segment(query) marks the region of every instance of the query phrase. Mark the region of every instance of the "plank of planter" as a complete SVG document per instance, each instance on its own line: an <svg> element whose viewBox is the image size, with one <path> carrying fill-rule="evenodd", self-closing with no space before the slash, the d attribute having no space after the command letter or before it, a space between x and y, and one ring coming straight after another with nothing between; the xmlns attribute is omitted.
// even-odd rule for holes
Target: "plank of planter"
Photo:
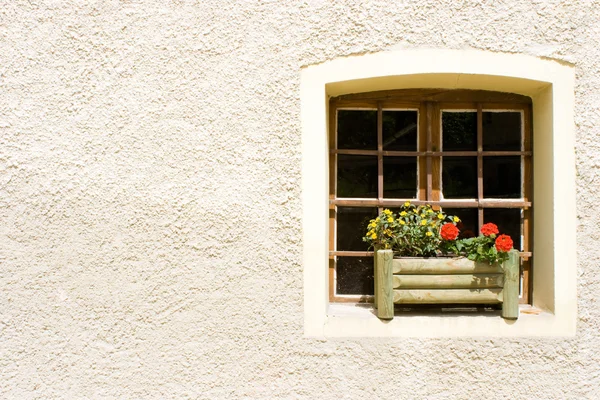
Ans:
<svg viewBox="0 0 600 400"><path fill-rule="evenodd" d="M394 303L399 304L429 304L452 303L462 304L469 303L477 303L486 304L501 303L500 296L502 289L481 289L477 290L463 289L418 289L414 290L394 290Z"/></svg>
<svg viewBox="0 0 600 400"><path fill-rule="evenodd" d="M394 275L393 280L393 288L413 289L432 288L446 288L450 289L461 288L502 288L504 280L504 274L463 274L461 275Z"/></svg>
<svg viewBox="0 0 600 400"><path fill-rule="evenodd" d="M393 290L392 286L393 282L393 277L391 271L391 267L393 256L392 250L379 250L376 257L377 275L377 316L381 319L393 319L394 315L393 294Z"/></svg>
<svg viewBox="0 0 600 400"><path fill-rule="evenodd" d="M466 258L400 258L393 260L393 274L400 274L455 274L491 273L503 273L502 269L498 264L477 263Z"/></svg>

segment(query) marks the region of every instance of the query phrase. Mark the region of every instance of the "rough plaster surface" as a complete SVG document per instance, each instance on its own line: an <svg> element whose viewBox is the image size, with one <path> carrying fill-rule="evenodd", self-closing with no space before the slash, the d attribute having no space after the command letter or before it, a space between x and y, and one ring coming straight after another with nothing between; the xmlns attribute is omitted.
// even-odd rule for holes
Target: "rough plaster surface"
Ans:
<svg viewBox="0 0 600 400"><path fill-rule="evenodd" d="M600 4L595 1L420 1L416 2L236 1L4 1L0 7L0 394L4 398L416 398L514 398L535 399L600 398L600 269L599 216L592 208L599 202L600 124ZM379 339L321 340L303 338L300 177L299 73L302 67L344 56L398 48L468 48L535 55L577 66L576 100L578 233L578 331L574 339Z"/></svg>

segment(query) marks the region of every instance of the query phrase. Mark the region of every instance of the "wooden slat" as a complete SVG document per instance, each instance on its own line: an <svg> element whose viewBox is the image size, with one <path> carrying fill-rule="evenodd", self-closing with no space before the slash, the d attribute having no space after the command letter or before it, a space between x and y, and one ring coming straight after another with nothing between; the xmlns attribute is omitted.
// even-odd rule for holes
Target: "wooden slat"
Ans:
<svg viewBox="0 0 600 400"><path fill-rule="evenodd" d="M329 266L328 270L329 284L328 292L329 296L329 302L334 301L335 297L335 260L333 259L329 259Z"/></svg>
<svg viewBox="0 0 600 400"><path fill-rule="evenodd" d="M521 111L529 108L532 104L509 104L498 102L482 102L483 107L483 111Z"/></svg>
<svg viewBox="0 0 600 400"><path fill-rule="evenodd" d="M332 258L335 256L358 257L369 257L374 255L374 251L329 251L329 257ZM520 257L527 259L528 258L532 256L531 252L520 252Z"/></svg>
<svg viewBox="0 0 600 400"><path fill-rule="evenodd" d="M330 257L336 256L351 257L369 257L374 255L374 251L330 251L329 254Z"/></svg>
<svg viewBox="0 0 600 400"><path fill-rule="evenodd" d="M441 122L441 112L438 103L433 103L432 126L432 145L431 149L433 153L439 152L444 149L442 147ZM440 156L434 156L432 159L432 181L433 189L429 200L438 201L441 199L442 186L441 177L442 160ZM433 207L437 209L437 206Z"/></svg>
<svg viewBox="0 0 600 400"><path fill-rule="evenodd" d="M480 154L476 151L426 151L428 150L420 151L400 151L384 150L381 155L388 156L413 157L418 156L420 157L429 156L439 157L440 156L451 157L476 156ZM331 149L329 154L360 155L366 155L375 156L379 154L378 150L335 149ZM533 152L529 151L481 151L482 156L531 156Z"/></svg>
<svg viewBox="0 0 600 400"><path fill-rule="evenodd" d="M501 288L503 285L504 275L500 273L494 274L472 274L450 275L394 275L393 284L394 289L400 288L407 289L428 289L443 288L447 289L472 288Z"/></svg>
<svg viewBox="0 0 600 400"><path fill-rule="evenodd" d="M382 131L383 127L383 119L381 103L378 103L377 118L377 140L378 162L378 199L383 199L384 188L383 165L383 157L382 153L383 149L383 135Z"/></svg>
<svg viewBox="0 0 600 400"><path fill-rule="evenodd" d="M426 128L426 144L427 152L433 152L432 135L433 123L432 119L433 115L433 105L427 102L426 107L427 116L426 121L427 121ZM426 162L426 199L429 201L433 200L432 194L433 188L433 174L432 157L427 155Z"/></svg>
<svg viewBox="0 0 600 400"><path fill-rule="evenodd" d="M425 103L421 103L421 106L419 110L418 148L420 155L418 159L418 198L421 200L427 200L427 157L423 157L427 152L427 135L425 134L427 130L427 120L426 116L427 112L427 108Z"/></svg>
<svg viewBox="0 0 600 400"><path fill-rule="evenodd" d="M436 275L451 274L465 274L488 273L502 273L501 267L495 264L491 265L487 263L477 263L462 257L460 258L397 258L393 260L393 274L432 274Z"/></svg>
<svg viewBox="0 0 600 400"><path fill-rule="evenodd" d="M377 277L377 289L378 291L376 295L377 303L377 316L381 319L391 319L394 317L393 294L392 284L393 280L392 274L390 266L393 258L393 254L391 250L380 250L376 253Z"/></svg>
<svg viewBox="0 0 600 400"><path fill-rule="evenodd" d="M483 158L482 154L483 150L483 127L482 106L479 102L477 105L477 182L478 200L480 204L483 199L484 195L483 180ZM484 215L483 208L480 207L478 210L478 232L479 232L484 222Z"/></svg>
<svg viewBox="0 0 600 400"><path fill-rule="evenodd" d="M479 202L476 200L457 200L427 201L412 199L385 199L381 200L375 199L353 199L337 198L335 199L330 199L330 204L341 206L372 207L401 207L407 200L415 205L424 205L428 204L434 206L438 206L452 208L476 208L480 206L487 208L526 208L531 206L531 202L507 199L491 200L483 200Z"/></svg>
<svg viewBox="0 0 600 400"><path fill-rule="evenodd" d="M522 261L522 290L520 302L527 304L531 303L532 283L532 260L527 259ZM524 199L533 203L533 162L531 157L523 157L523 189ZM523 211L523 235L524 239L523 246L523 251L532 253L533 223L533 209L529 208ZM531 152L533 148L533 140L531 126L531 106L528 106L523 113L523 150L527 152Z"/></svg>
<svg viewBox="0 0 600 400"><path fill-rule="evenodd" d="M509 253L509 258L504 264L504 272L505 280L502 295L502 300L503 304L502 309L502 317L508 319L517 319L519 314L518 303L519 305L519 266L520 262L518 252L514 250Z"/></svg>
<svg viewBox="0 0 600 400"><path fill-rule="evenodd" d="M416 289L412 290L394 290L394 304L440 304L444 303L463 304L469 303L484 304L492 304L501 302L500 297L503 289L482 289L478 290L464 289Z"/></svg>
<svg viewBox="0 0 600 400"><path fill-rule="evenodd" d="M329 192L330 204L328 225L329 231L329 251L336 250L335 241L336 234L335 230L336 226L336 206L330 202L336 198L336 186L337 182L336 175L336 155L330 153L329 158ZM334 150L337 146L337 110L330 104L329 113L328 140L329 148ZM335 274L336 261L333 257L329 259L328 286L329 301L334 301L335 297L335 283L336 285Z"/></svg>
<svg viewBox="0 0 600 400"><path fill-rule="evenodd" d="M440 102L468 102L472 101L488 103L503 103L532 104L531 98L526 96L509 93L493 92L481 90L460 90L444 89L439 89L405 89L380 91L365 93L349 94L336 97L336 100L359 100L368 101L374 99L382 99L388 101L398 100L404 102L410 101L415 102L427 101Z"/></svg>
<svg viewBox="0 0 600 400"><path fill-rule="evenodd" d="M373 259L374 265L374 297L373 299L374 303L374 307L377 308L378 306L377 300L379 289L379 282L378 284L379 275L378 262L377 251L379 251L379 247L375 246L374 250L374 255Z"/></svg>
<svg viewBox="0 0 600 400"><path fill-rule="evenodd" d="M364 110L376 110L377 106L377 101L373 100L344 100L337 98L333 98L329 101L331 106L337 109Z"/></svg>

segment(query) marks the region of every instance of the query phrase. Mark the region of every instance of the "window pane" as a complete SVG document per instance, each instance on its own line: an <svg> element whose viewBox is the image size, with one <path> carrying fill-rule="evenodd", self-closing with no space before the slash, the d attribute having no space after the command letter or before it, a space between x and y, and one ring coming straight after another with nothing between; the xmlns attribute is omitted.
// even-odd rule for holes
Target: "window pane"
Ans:
<svg viewBox="0 0 600 400"><path fill-rule="evenodd" d="M456 224L460 232L459 238L467 238L471 237L478 236L478 210L475 208L443 208L443 211L448 215L457 216L460 218L460 222Z"/></svg>
<svg viewBox="0 0 600 400"><path fill-rule="evenodd" d="M484 223L491 222L497 225L501 234L506 234L510 236L513 241L513 247L522 251L521 240L521 209L484 209Z"/></svg>
<svg viewBox="0 0 600 400"><path fill-rule="evenodd" d="M443 157L442 189L444 198L448 199L459 198L477 198L477 161L476 157Z"/></svg>
<svg viewBox="0 0 600 400"><path fill-rule="evenodd" d="M521 157L517 156L511 156L507 157L483 157L483 179L484 197L501 198L521 198Z"/></svg>
<svg viewBox="0 0 600 400"><path fill-rule="evenodd" d="M384 187L384 198L416 198L417 190L417 157L383 157Z"/></svg>
<svg viewBox="0 0 600 400"><path fill-rule="evenodd" d="M477 112L442 112L442 127L443 151L477 151Z"/></svg>
<svg viewBox="0 0 600 400"><path fill-rule="evenodd" d="M410 151L417 151L417 119L418 121L417 111L382 111L383 121L383 150Z"/></svg>
<svg viewBox="0 0 600 400"><path fill-rule="evenodd" d="M338 155L337 197L370 198L377 198L377 178L378 174L377 165L377 157L370 156Z"/></svg>
<svg viewBox="0 0 600 400"><path fill-rule="evenodd" d="M370 219L376 218L378 212L377 208L340 207L337 207L337 222L336 226L337 232L337 243L336 250L341 251L368 251L368 244L362 241L362 237L365 235L367 226Z"/></svg>
<svg viewBox="0 0 600 400"><path fill-rule="evenodd" d="M337 132L337 136L338 149L364 149L377 150L377 111L365 110L338 110Z"/></svg>
<svg viewBox="0 0 600 400"><path fill-rule="evenodd" d="M521 112L482 112L483 122L483 150L510 151L517 151L521 150Z"/></svg>
<svg viewBox="0 0 600 400"><path fill-rule="evenodd" d="M336 294L372 295L374 292L374 284L373 257L337 257L336 274L337 281L336 288Z"/></svg>

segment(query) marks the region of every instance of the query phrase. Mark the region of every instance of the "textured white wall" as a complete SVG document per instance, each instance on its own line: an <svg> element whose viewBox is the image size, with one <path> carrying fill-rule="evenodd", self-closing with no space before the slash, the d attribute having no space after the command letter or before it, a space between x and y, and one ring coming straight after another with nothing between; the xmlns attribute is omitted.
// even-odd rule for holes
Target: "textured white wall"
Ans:
<svg viewBox="0 0 600 400"><path fill-rule="evenodd" d="M596 1L432 1L405 2L233 1L11 1L0 3L0 396L6 398L384 398L600 398L600 360L600 280L599 215L591 208L599 202L600 126L600 4ZM381 339L319 340L303 338L301 243L299 77L301 67L343 56L396 49L425 47L477 49L534 55L577 66L576 101L578 192L578 333L574 339Z"/></svg>

